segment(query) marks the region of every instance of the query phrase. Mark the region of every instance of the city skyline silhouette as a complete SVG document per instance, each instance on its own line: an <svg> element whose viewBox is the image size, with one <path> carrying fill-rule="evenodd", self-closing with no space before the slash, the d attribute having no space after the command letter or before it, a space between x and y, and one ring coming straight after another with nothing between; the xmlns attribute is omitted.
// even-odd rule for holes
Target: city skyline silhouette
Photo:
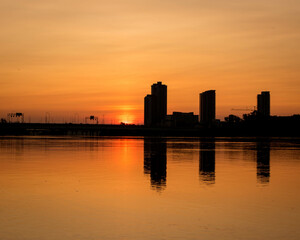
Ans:
<svg viewBox="0 0 300 240"><path fill-rule="evenodd" d="M83 123L86 116L94 115L108 123L126 123L143 124L143 99L149 92L148 86L159 81L169 86L168 93L168 114L178 111L183 112L193 112L198 115L198 94L214 88L217 92L216 103L218 107L216 113L216 119L222 119L230 114L242 116L243 112L230 109L253 108L256 104L256 94L262 91L270 91L272 95L272 115L287 116L299 113L300 106L299 85L300 74L298 38L299 20L297 10L300 4L280 1L273 4L256 0L239 4L234 0L209 2L191 0L188 4L181 1L150 2L131 0L116 0L112 2L93 1L86 5L77 1L70 4L70 0L54 1L47 0L40 2L9 2L1 1L1 33L0 50L1 54L0 83L0 118L6 118L7 113L21 112L25 114L25 121L44 122L46 113L50 113L50 122L75 122L78 117Z"/></svg>
<svg viewBox="0 0 300 240"><path fill-rule="evenodd" d="M41 0L0 0L0 192L0 240L118 240L122 239L139 240L216 240L300 240L300 150L300 1L290 0L162 0Z"/></svg>
<svg viewBox="0 0 300 240"><path fill-rule="evenodd" d="M108 119L103 112L98 113L100 116L94 114L89 116L88 114L79 116L79 113L73 113L70 117L57 118L57 114L54 118L50 112L45 112L45 116L38 118L41 120L33 120L32 122L41 123L66 123L105 124L133 124L149 126L160 126L165 125L164 122L169 121L184 121L185 118L189 118L189 125L197 122L209 124L217 119L222 121L233 117L238 118L243 116L246 114L251 114L256 111L259 116L271 116L271 109L275 107L271 104L270 95L270 91L261 91L261 93L257 95L257 99L256 104L250 108L231 108L229 115L225 115L224 118L219 119L215 118L218 111L219 106L217 106L216 90L207 90L199 94L199 99L198 114L195 112L186 113L175 111L173 113L172 119L167 118L169 112L167 106L168 101L167 94L167 85L158 82L152 84L151 94L147 94L144 99L144 117L142 122L135 122L128 119L128 115L124 115L121 121L117 121L114 119ZM9 112L6 116L1 118L1 121L14 122L25 122L25 114L22 112ZM31 116L26 114L27 122L31 123ZM243 112L243 114L237 114L233 111ZM298 113L294 113L291 115L299 115ZM188 116L187 114L192 114L192 116ZM181 125L185 125L185 123L181 123ZM2 111L2 116L5 116Z"/></svg>

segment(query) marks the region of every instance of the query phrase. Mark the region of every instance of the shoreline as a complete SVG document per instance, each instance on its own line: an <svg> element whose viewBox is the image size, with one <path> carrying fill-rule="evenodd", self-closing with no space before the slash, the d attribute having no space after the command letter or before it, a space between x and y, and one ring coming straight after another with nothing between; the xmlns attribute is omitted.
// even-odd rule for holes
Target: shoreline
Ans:
<svg viewBox="0 0 300 240"><path fill-rule="evenodd" d="M300 137L300 133L299 129L294 127L294 125L282 127L266 124L227 126L212 127L178 128L148 128L142 125L119 125L87 124L80 124L38 123L4 123L0 125L0 136L69 136L96 137L113 136L144 137L296 137Z"/></svg>

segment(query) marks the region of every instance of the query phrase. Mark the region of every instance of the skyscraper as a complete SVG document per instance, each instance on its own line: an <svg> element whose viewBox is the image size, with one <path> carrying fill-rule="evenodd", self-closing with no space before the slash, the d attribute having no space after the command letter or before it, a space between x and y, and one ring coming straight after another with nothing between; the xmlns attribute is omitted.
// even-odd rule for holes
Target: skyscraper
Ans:
<svg viewBox="0 0 300 240"><path fill-rule="evenodd" d="M162 82L157 82L151 86L151 95L147 95L145 98L144 103L144 124L147 126L161 126L167 114L167 86L162 84Z"/></svg>
<svg viewBox="0 0 300 240"><path fill-rule="evenodd" d="M153 104L152 104L153 102L152 95L148 94L144 99L144 125L148 127L150 127L152 125L153 119Z"/></svg>
<svg viewBox="0 0 300 240"><path fill-rule="evenodd" d="M151 88L151 93L153 100L154 98L153 105L153 111L154 115L153 121L155 125L160 125L165 118L167 114L167 86L162 84L162 82L157 82L157 83L152 85Z"/></svg>
<svg viewBox="0 0 300 240"><path fill-rule="evenodd" d="M212 123L215 119L216 104L215 101L215 90L211 90L207 91L200 93L200 122L203 123Z"/></svg>
<svg viewBox="0 0 300 240"><path fill-rule="evenodd" d="M257 111L260 116L270 116L270 92L268 91L262 91L260 95L259 93L257 96Z"/></svg>

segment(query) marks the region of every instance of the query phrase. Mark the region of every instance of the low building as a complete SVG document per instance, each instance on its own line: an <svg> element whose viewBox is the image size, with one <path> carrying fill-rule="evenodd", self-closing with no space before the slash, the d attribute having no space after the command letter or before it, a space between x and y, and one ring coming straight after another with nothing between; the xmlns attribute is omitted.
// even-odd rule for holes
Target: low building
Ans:
<svg viewBox="0 0 300 240"><path fill-rule="evenodd" d="M194 113L192 112L187 113L181 112L173 112L173 114L171 115L167 115L166 120L165 118L165 123L164 125L168 127L172 127L187 128L191 128L195 127L198 123L198 115L194 115Z"/></svg>

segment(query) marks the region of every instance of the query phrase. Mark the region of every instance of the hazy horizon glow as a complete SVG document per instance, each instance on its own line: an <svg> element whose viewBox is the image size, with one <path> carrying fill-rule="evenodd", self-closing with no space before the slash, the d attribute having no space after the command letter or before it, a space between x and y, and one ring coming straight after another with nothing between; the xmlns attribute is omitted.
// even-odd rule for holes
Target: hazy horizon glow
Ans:
<svg viewBox="0 0 300 240"><path fill-rule="evenodd" d="M117 123L121 121L131 123L143 123L143 104L144 96L149 93L154 82L161 81L168 86L168 113L175 111L199 113L199 93L209 89L215 89L217 98L217 117L222 118L230 114L242 114L243 112L230 111L234 108L248 108L256 105L256 95L262 91L267 90L271 92L271 115L284 115L299 114L300 104L300 46L300 2L295 0L253 1L221 0L212 1L198 0L168 0L164 1L126 0L99 1L93 0L86 2L75 0L46 0L8 1L0 0L0 102L0 117L5 117L8 112L24 112L27 121L44 121L45 113L49 112L54 121L69 121L91 115L96 115L107 123Z"/></svg>

